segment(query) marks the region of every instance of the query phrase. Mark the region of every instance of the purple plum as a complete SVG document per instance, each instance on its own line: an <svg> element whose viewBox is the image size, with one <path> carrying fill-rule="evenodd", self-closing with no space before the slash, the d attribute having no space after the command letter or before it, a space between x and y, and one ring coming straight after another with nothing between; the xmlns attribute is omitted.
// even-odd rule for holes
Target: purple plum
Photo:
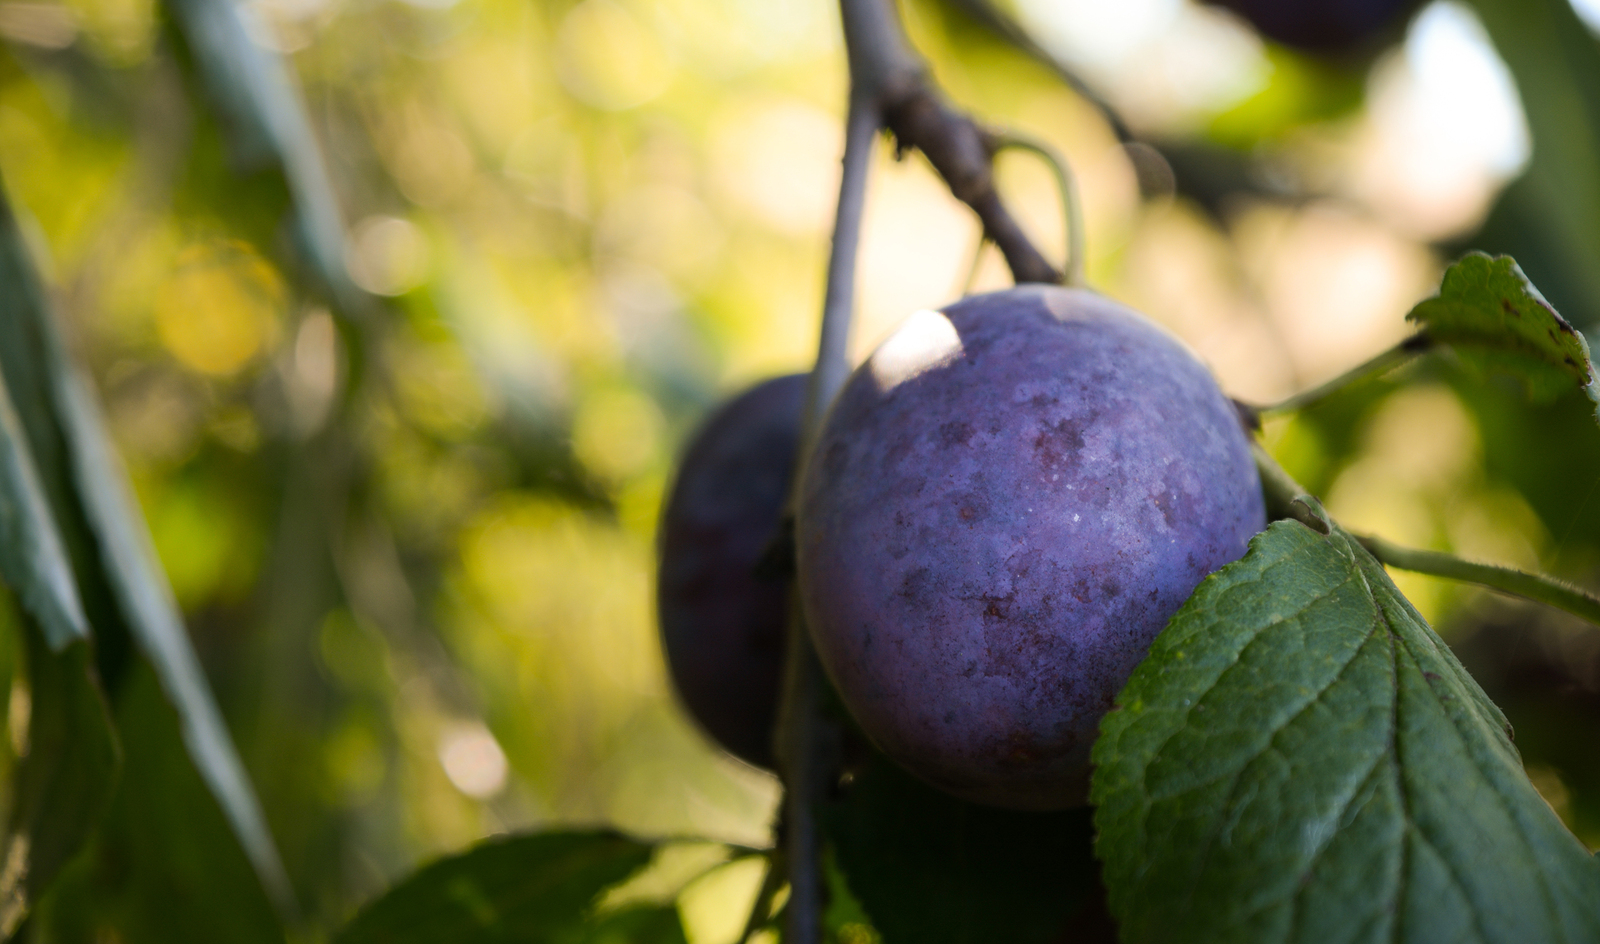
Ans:
<svg viewBox="0 0 1600 944"><path fill-rule="evenodd" d="M718 408L692 439L665 507L660 532L657 604L666 659L678 694L699 725L723 748L755 766L772 767L772 741L789 605L785 578L756 573L762 554L777 535L796 460L806 385L805 374L768 379Z"/></svg>
<svg viewBox="0 0 1600 944"><path fill-rule="evenodd" d="M1419 5L1419 0L1204 0L1209 4L1229 9L1246 20L1263 35L1285 45L1316 54L1336 56L1368 51L1374 42L1397 33L1405 17Z"/></svg>
<svg viewBox="0 0 1600 944"><path fill-rule="evenodd" d="M913 774L968 801L1022 809L1062 809L1085 802L1090 750L1100 720L1158 632L1206 575L1243 555L1250 537L1266 526L1262 495L1246 431L1209 372L1181 343L1142 316L1091 291L1028 285L964 299L939 312L918 312L855 371L833 406L802 474L796 526L798 586L817 652L842 701L874 744Z"/></svg>

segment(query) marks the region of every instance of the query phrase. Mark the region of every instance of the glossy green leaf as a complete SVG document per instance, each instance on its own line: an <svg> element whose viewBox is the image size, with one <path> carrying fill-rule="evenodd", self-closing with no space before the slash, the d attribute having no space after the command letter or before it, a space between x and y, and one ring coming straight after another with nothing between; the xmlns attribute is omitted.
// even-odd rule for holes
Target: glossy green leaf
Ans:
<svg viewBox="0 0 1600 944"><path fill-rule="evenodd" d="M489 840L463 853L426 866L366 907L335 939L336 944L399 944L449 941L459 944L478 942L524 942L536 944L603 940L589 936L612 921L618 929L635 920L655 935L644 940L670 942L671 930L659 927L660 917L592 916L594 904L602 892L647 865L653 847L609 831L547 833Z"/></svg>
<svg viewBox="0 0 1600 944"><path fill-rule="evenodd" d="M1108 929L1078 926L1091 918L1085 906L1095 888L1089 809L1050 813L1029 813L989 808L956 800L914 779L877 756L826 814L826 830L843 878L886 944L946 944L1002 941L1019 943L1055 941L1071 929L1074 941L1112 941Z"/></svg>
<svg viewBox="0 0 1600 944"><path fill-rule="evenodd" d="M292 908L287 882L256 798L216 706L154 552L148 532L87 385L66 353L9 205L0 196L0 273L14 290L0 293L0 376L14 404L53 516L68 549L78 588L100 608L92 611L101 672L110 676L107 652L123 652L135 646L148 658L175 708L191 758L228 818L264 885L285 910ZM103 679L113 691L119 683L115 677Z"/></svg>
<svg viewBox="0 0 1600 944"><path fill-rule="evenodd" d="M1208 578L1162 632L1105 720L1094 752L1097 852L1124 942L1575 942L1600 940L1600 868L1527 780L1504 717L1364 549L1335 526L1326 537L1295 521L1279 521L1254 539L1246 556Z"/></svg>
<svg viewBox="0 0 1600 944"><path fill-rule="evenodd" d="M1557 313L1509 256L1491 257L1482 253L1470 253L1446 269L1439 294L1416 305L1406 318L1423 326L1432 340L1450 347L1467 365L1481 374L1506 373L1521 381L1532 399L1545 402L1571 389L1581 389L1594 401L1600 404L1600 379L1596 376L1585 337Z"/></svg>

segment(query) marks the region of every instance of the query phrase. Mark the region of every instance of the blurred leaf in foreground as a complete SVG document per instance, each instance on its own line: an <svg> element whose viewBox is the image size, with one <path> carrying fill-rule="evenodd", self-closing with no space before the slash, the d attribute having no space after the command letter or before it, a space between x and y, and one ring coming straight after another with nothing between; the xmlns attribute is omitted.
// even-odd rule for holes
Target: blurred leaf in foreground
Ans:
<svg viewBox="0 0 1600 944"><path fill-rule="evenodd" d="M64 866L74 858L99 825L118 779L119 748L102 693L94 678L88 643L76 639L58 651L52 649L31 619L23 617L31 697L27 753L18 764L15 805L5 846L4 870L0 874L0 933L10 934L36 900L41 898Z"/></svg>
<svg viewBox="0 0 1600 944"><path fill-rule="evenodd" d="M26 441L26 455L31 455L50 514L70 557L73 577L95 625L97 665L113 703L119 701L123 678L138 662L126 656L136 646L153 670L176 713L167 717L178 724L189 758L226 816L260 883L286 913L293 907L286 880L255 795L222 720L152 548L150 538L87 385L68 356L56 328L46 294L32 266L18 225L0 192L0 283L8 287L0 296L0 380L18 411L13 442ZM41 618L47 632L55 632L49 612ZM31 588L24 584L22 596L28 602ZM31 546L47 551L40 538ZM230 854L219 848L219 861Z"/></svg>
<svg viewBox="0 0 1600 944"><path fill-rule="evenodd" d="M1124 941L1267 942L1474 940L1489 942L1600 940L1600 865L1566 829L1526 777L1503 716L1365 550L1335 525L1326 537L1296 521L1278 521L1254 539L1246 557L1208 577L1160 635L1104 722L1094 753L1097 850Z"/></svg>
<svg viewBox="0 0 1600 944"><path fill-rule="evenodd" d="M124 767L111 806L92 845L93 853L74 865L43 901L34 922L38 941L115 940L130 944L282 944L285 935L273 904L257 879L251 863L231 833L232 826L190 759L177 714L149 662L138 660L122 684L112 707L124 749Z"/></svg>
<svg viewBox="0 0 1600 944"><path fill-rule="evenodd" d="M1522 381L1530 398L1545 402L1577 386L1594 401L1600 404L1600 378L1596 377L1586 339L1550 306L1510 256L1491 257L1474 251L1447 268L1438 295L1418 303L1406 317L1424 327L1431 340L1449 346L1467 366L1480 374L1503 373Z"/></svg>
<svg viewBox="0 0 1600 944"><path fill-rule="evenodd" d="M591 914L599 894L643 868L650 860L653 846L607 831L547 833L489 840L461 854L427 865L366 907L335 939L336 944L395 944L449 941L459 944L514 942L565 944L608 939L598 932L609 929L621 940L669 943L682 939L674 911L670 922L654 908L631 908L596 917Z"/></svg>
<svg viewBox="0 0 1600 944"><path fill-rule="evenodd" d="M1094 909L1087 906L1096 887L1088 809L1046 813L1019 812L979 806L955 799L921 783L877 755L829 813L825 825L847 885L886 944L956 944L960 942L1048 942L1071 930L1073 941L1114 941L1111 929L1089 920Z"/></svg>
<svg viewBox="0 0 1600 944"><path fill-rule="evenodd" d="M9 934L66 863L79 851L98 823L111 795L117 772L117 745L102 693L92 671L89 632L72 569L53 519L49 500L40 485L27 439L0 371L0 576L14 590L27 615L22 618L31 696L28 751L18 766L16 796L0 871L0 933ZM22 258L15 230L0 230L0 239L12 239L9 245L0 244L0 275L13 276ZM0 284L17 285L15 278L4 278Z"/></svg>
<svg viewBox="0 0 1600 944"><path fill-rule="evenodd" d="M30 449L0 372L0 574L17 592L24 606L34 615L50 644L58 650L73 642L88 640L89 632L71 567L52 519L48 500L37 480Z"/></svg>

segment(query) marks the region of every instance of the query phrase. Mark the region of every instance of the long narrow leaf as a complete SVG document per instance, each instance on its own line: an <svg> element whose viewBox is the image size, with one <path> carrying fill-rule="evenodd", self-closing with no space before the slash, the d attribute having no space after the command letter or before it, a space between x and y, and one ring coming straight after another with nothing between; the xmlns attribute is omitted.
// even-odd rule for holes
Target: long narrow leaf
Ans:
<svg viewBox="0 0 1600 944"><path fill-rule="evenodd" d="M92 558L74 554L73 565L84 594L111 601L113 610L97 628L101 644L116 647L129 642L115 636L125 632L152 666L182 723L182 735L196 768L219 803L267 892L284 908L293 908L288 884L256 798L184 630L172 592L156 560L148 531L132 499L125 472L117 461L93 401L58 336L46 297L29 263L18 225L0 196L0 264L9 290L0 294L0 374L14 403L28 405L21 424L51 496L57 524L82 532L65 536L66 543L93 550Z"/></svg>
<svg viewBox="0 0 1600 944"><path fill-rule="evenodd" d="M92 867L69 869L37 908L33 924L40 932L34 940L75 941L114 940L129 944L284 944L284 929L243 851L231 834L231 826L190 759L178 717L150 664L141 659L129 671L115 702L115 719L122 736L124 767L117 793L95 840Z"/></svg>
<svg viewBox="0 0 1600 944"><path fill-rule="evenodd" d="M28 611L35 616L49 645L58 652L73 642L90 638L72 569L52 519L49 501L39 483L28 443L4 384L0 380L0 576L17 591ZM0 264L7 257L0 253Z"/></svg>
<svg viewBox="0 0 1600 944"><path fill-rule="evenodd" d="M50 646L33 620L25 617L22 621L31 696L27 754L20 760L16 782L17 794L5 847L5 868L0 874L0 933L9 934L34 903L45 895L64 866L76 856L100 824L113 795L119 772L119 747L103 695L93 675L88 641L75 639L59 652Z"/></svg>
<svg viewBox="0 0 1600 944"><path fill-rule="evenodd" d="M116 740L102 694L90 668L89 635L72 570L50 514L49 502L39 485L27 441L4 385L0 382L0 577L15 590L25 615L21 619L32 699L28 750L17 771L17 797L4 847L4 868L0 870L0 933L9 934L64 866L80 850L100 820L114 788L118 759Z"/></svg>

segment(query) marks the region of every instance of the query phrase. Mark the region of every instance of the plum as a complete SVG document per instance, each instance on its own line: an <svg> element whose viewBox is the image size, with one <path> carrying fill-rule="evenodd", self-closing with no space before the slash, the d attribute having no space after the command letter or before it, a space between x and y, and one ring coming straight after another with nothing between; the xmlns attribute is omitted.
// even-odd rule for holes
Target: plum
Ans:
<svg viewBox="0 0 1600 944"><path fill-rule="evenodd" d="M762 555L777 533L796 462L806 383L806 375L789 375L762 382L720 407L690 441L663 513L660 533L657 603L664 650L675 688L690 714L717 743L755 766L772 767L772 741L789 605L785 579L756 573Z"/></svg>
<svg viewBox="0 0 1600 944"><path fill-rule="evenodd" d="M1245 429L1208 371L1181 343L1137 313L1087 290L1030 286L966 298L939 312L918 312L855 371L833 405L802 473L796 524L798 583L804 613L823 667L862 731L889 757L934 786L971 801L1022 809L1063 808L1083 803L1096 726L1156 635L1206 574L1244 555L1249 538L1265 526L1263 500Z"/></svg>
<svg viewBox="0 0 1600 944"><path fill-rule="evenodd" d="M1418 0L1205 0L1210 4L1231 10L1249 22L1263 35L1285 45L1312 53L1338 55L1362 51L1379 38L1391 32L1418 4Z"/></svg>

